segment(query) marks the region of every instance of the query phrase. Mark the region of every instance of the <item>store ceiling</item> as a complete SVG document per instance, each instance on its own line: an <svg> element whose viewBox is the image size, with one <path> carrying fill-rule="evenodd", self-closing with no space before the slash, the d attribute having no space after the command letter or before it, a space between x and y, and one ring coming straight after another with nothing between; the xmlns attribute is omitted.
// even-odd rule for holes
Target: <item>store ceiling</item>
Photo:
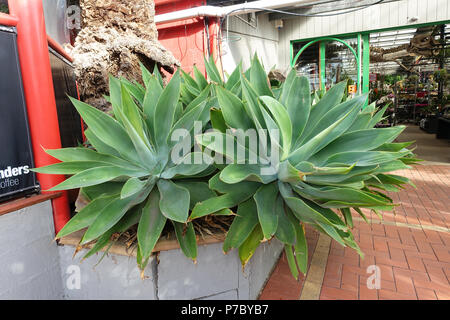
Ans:
<svg viewBox="0 0 450 320"><path fill-rule="evenodd" d="M396 73L402 73L410 71L435 71L439 66L439 62L437 58L432 56L423 56L416 54L417 55L397 59L394 61L371 63L370 67L372 72L389 74ZM420 29L414 28L406 29L372 33L370 36L370 42L371 48L378 48L394 50L401 47L401 46L410 45L415 35L420 34ZM445 48L450 48L450 25L445 25L445 35L446 41ZM448 66L450 62L450 56L445 58L445 65ZM439 40L439 34L436 34L434 39ZM433 47L439 49L441 46Z"/></svg>
<svg viewBox="0 0 450 320"><path fill-rule="evenodd" d="M305 5L294 6L283 8L284 11L288 11L297 14L304 14L308 15L319 14L317 15L344 10L362 8L366 6L373 5L377 0L317 0ZM282 13L270 13L269 16L269 20L286 19L292 19L297 17L295 16ZM383 4L384 3L399 1L401 0L383 0Z"/></svg>

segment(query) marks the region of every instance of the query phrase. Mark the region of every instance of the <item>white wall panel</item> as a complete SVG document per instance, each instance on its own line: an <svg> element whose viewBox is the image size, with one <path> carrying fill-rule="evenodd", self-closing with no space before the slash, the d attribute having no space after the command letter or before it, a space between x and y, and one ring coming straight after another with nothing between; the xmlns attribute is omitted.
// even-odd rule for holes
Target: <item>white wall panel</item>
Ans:
<svg viewBox="0 0 450 320"><path fill-rule="evenodd" d="M259 13L257 16L257 22L253 20L247 23L236 17L230 17L228 21L229 23L229 40L228 42L226 27L223 31L224 42L222 46L223 50L222 62L225 71L230 74L241 60L242 61L244 70L250 66L250 60L254 53L257 53L266 71L268 71L274 66L278 64L278 57L279 53L278 49L279 37L278 29L275 28L273 21L269 21L267 13ZM242 15L241 18L246 19L248 15Z"/></svg>

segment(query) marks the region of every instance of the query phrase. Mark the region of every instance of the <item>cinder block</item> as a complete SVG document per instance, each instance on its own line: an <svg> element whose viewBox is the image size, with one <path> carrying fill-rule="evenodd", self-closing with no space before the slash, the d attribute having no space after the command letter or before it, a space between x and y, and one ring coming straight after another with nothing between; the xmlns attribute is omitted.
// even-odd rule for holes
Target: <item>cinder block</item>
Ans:
<svg viewBox="0 0 450 320"><path fill-rule="evenodd" d="M257 299L273 269L278 261L282 252L283 248L283 244L276 239L272 239L269 244L269 242L261 244L255 252L253 256L246 267L249 268L249 299L252 300Z"/></svg>
<svg viewBox="0 0 450 320"><path fill-rule="evenodd" d="M244 270L240 263L237 250L231 250L227 255L223 254L221 248L222 244L215 244L199 247L198 260L196 265L186 259L180 250L161 252L160 257L160 262L158 266L158 298L163 299L198 299L204 297L213 296L222 292L237 289L237 300L256 299L266 282L279 258L283 248L282 243L277 240L272 240L271 242L262 244L257 250Z"/></svg>
<svg viewBox="0 0 450 320"><path fill-rule="evenodd" d="M54 233L51 202L46 201L23 209L0 216L0 259L2 267L0 274L0 299L62 299L62 289L57 244L53 241Z"/></svg>
<svg viewBox="0 0 450 320"><path fill-rule="evenodd" d="M258 248L246 268L242 270L237 250L230 251L227 255L223 255L221 243L199 246L197 264L193 264L179 249L160 252L158 266L155 259L151 258L145 274L150 277L142 280L134 257L109 254L97 265L103 252L91 257L80 263L80 259L87 251L82 249L75 259L72 258L75 248L71 246L59 246L53 241L54 232L51 203L47 201L0 217L0 260L2 264L0 275L0 299L171 299L228 299L233 300L256 299L275 264L283 247L276 239ZM76 275L79 273L80 287L73 286Z"/></svg>
<svg viewBox="0 0 450 320"><path fill-rule="evenodd" d="M13 286L9 286L8 290L0 294L0 300L59 300L63 298L62 287L60 277L60 267L59 265L40 273L36 273L33 277L29 278L25 281L18 282Z"/></svg>
<svg viewBox="0 0 450 320"><path fill-rule="evenodd" d="M231 252L225 256L222 251L222 243L199 246L197 264L186 258L180 249L161 252L159 258L160 261L157 267L158 271L158 293L159 299L196 299L216 294L238 288L238 271L240 268L236 253Z"/></svg>
<svg viewBox="0 0 450 320"><path fill-rule="evenodd" d="M153 272L154 258L151 258L144 274L150 278L142 279L134 257L122 256L113 254L105 256L101 262L97 265L103 253L101 252L96 255L92 256L80 263L80 260L87 251L84 249L79 252L74 260L72 258L74 251L74 247L68 246L60 246L59 250L61 263L62 281L65 299L87 299L94 300L103 299L107 300L114 299L133 299L137 300L142 299L151 300L155 300L155 285ZM77 273L79 273L80 279L80 287L74 286L73 277Z"/></svg>

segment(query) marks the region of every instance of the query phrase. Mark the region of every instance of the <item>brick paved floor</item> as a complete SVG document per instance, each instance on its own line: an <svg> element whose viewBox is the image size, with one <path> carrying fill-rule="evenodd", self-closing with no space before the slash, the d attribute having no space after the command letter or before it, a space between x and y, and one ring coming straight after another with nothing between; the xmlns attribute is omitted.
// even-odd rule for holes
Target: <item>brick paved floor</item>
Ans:
<svg viewBox="0 0 450 320"><path fill-rule="evenodd" d="M355 215L354 235L365 255L364 260L352 249L343 247L334 241L331 242L325 271L318 298L323 299L421 299L450 299L450 173L450 165L425 164L416 166L410 170L398 171L398 174L409 177L418 189L409 186L400 192L388 194L400 205L395 214L385 211L383 221L366 209L365 214L372 220L372 224L367 224ZM282 256L259 299L300 299L305 281L305 277L301 277L297 283L290 274L286 259ZM372 265L379 267L381 279L380 289L368 289L367 280L374 273L366 269ZM307 229L310 262L317 243L318 233L311 229Z"/></svg>

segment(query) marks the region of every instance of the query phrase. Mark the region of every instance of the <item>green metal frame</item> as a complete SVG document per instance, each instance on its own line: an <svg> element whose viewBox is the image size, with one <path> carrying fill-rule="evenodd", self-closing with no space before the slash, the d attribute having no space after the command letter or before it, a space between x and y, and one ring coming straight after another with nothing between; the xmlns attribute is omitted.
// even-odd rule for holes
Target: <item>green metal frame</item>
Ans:
<svg viewBox="0 0 450 320"><path fill-rule="evenodd" d="M294 67L297 61L303 52L309 47L315 43L319 42L319 55L320 85L321 89L325 87L326 78L325 69L326 68L325 45L327 41L336 41L341 43L348 47L352 53L355 57L357 66L358 66L357 71L357 81L358 89L360 86L360 77L361 79L360 71L360 67L361 55L360 44L358 47L358 52L355 51L345 40L333 37L322 37L317 39L309 41L307 44L302 47L293 59L291 59L291 67ZM291 40L291 58L293 54L293 43ZM359 44L359 36L358 38L358 44Z"/></svg>
<svg viewBox="0 0 450 320"><path fill-rule="evenodd" d="M369 40L371 35L367 33L362 35L363 45L363 55L362 59L363 75L362 94L367 93L369 92L369 88L370 56L370 45Z"/></svg>
<svg viewBox="0 0 450 320"><path fill-rule="evenodd" d="M320 83L320 87L321 89L325 88L326 80L326 45L325 47L326 42L324 41L320 41L319 44L319 60L320 79L319 77Z"/></svg>
<svg viewBox="0 0 450 320"><path fill-rule="evenodd" d="M325 77L325 60L321 58L325 56L325 41L337 41L342 43L348 47L355 56L358 67L358 91L364 93L369 93L369 79L370 57L370 45L369 41L371 33L416 28L442 24L446 24L450 23L450 20L442 20L444 21L439 21L420 24L413 24L395 27L376 29L368 30L363 32L340 34L330 36L292 40L290 42L290 61L291 67L294 67L296 62L305 49L314 43L321 41L320 52L320 71L321 69L320 78L321 76L320 83L322 87ZM358 44L358 48L357 52L345 42L345 39L353 38L357 37ZM294 57L294 44L298 42L304 42L309 41ZM360 74L362 68L362 87L360 86L361 72ZM361 40L362 42L362 51L361 48Z"/></svg>
<svg viewBox="0 0 450 320"><path fill-rule="evenodd" d="M348 47L358 60L358 56L356 52L349 44L345 42L345 40L333 37L322 37L317 39L309 41L308 43L301 48L294 58L295 59L291 59L291 67L293 67L300 56L308 47L317 42L332 41L336 41L342 43ZM291 41L291 52L293 55L293 41ZM300 41L296 41L294 42L298 42Z"/></svg>
<svg viewBox="0 0 450 320"><path fill-rule="evenodd" d="M443 20L434 22L418 24L412 24L394 27L374 29L367 30L365 31L348 33L336 34L320 37L305 38L293 40L290 41L292 47L293 44L297 42L302 42L309 41L326 37L331 37L335 38L337 37L341 39L355 38L359 34L369 34L379 32L407 29L424 27L429 26L441 24L449 24L450 20ZM292 53L293 55L293 50ZM292 54L291 57L292 59Z"/></svg>

